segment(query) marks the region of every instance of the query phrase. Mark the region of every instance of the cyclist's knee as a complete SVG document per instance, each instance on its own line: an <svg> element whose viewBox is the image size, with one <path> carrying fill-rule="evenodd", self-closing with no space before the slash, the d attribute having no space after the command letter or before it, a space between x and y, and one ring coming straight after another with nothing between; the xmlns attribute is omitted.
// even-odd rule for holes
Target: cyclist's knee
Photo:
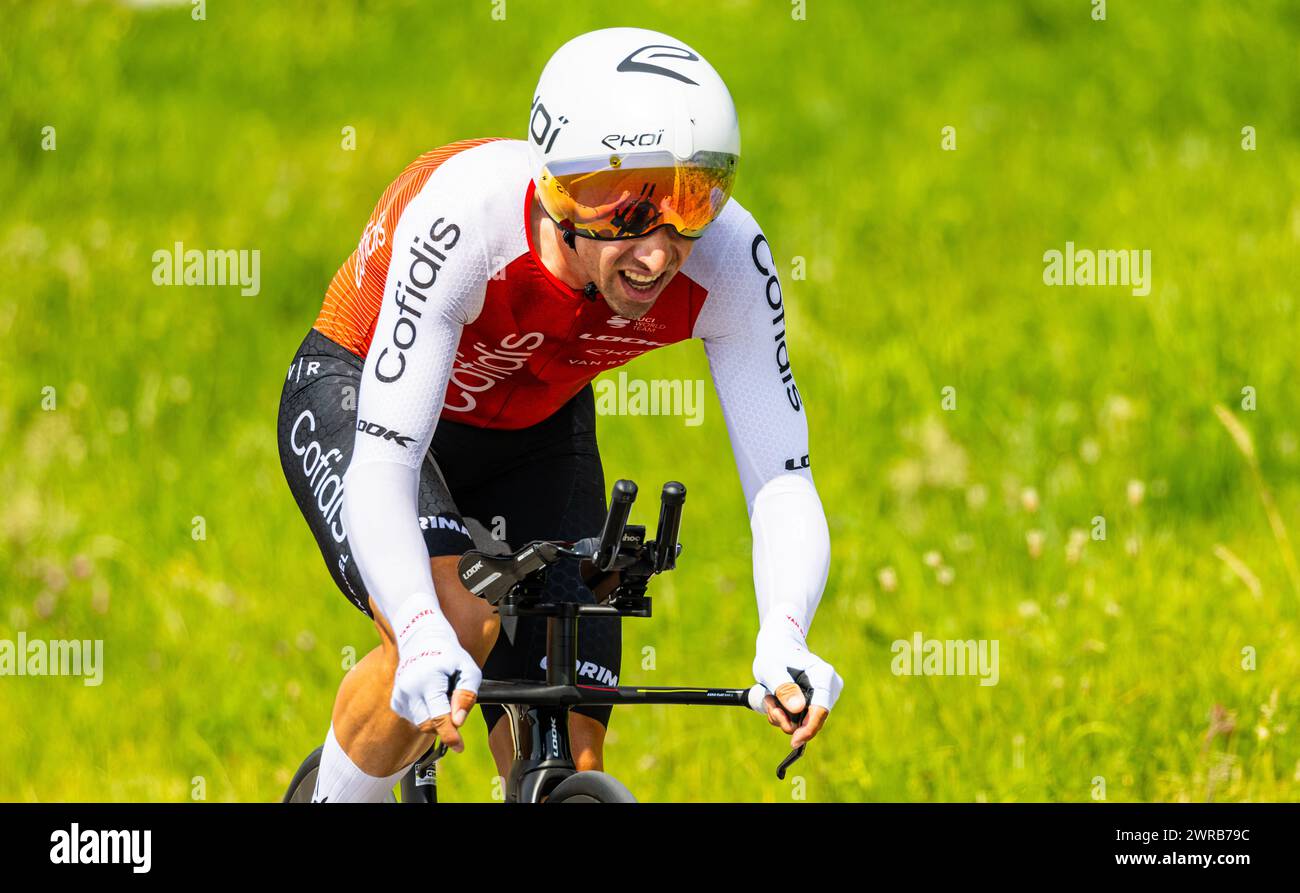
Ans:
<svg viewBox="0 0 1300 893"><path fill-rule="evenodd" d="M603 745L606 729L599 721L577 712L570 714L570 735L571 749L575 767L580 771L603 770Z"/></svg>
<svg viewBox="0 0 1300 893"><path fill-rule="evenodd" d="M481 645L481 654L475 654L476 661L481 666L485 663L499 635L501 623L499 614L484 602L483 604L486 612L479 621L479 630Z"/></svg>
<svg viewBox="0 0 1300 893"><path fill-rule="evenodd" d="M500 627L500 619L494 608L482 599L471 594L463 585L458 572L459 556L438 556L430 559L432 576L442 610L455 630L462 645L480 666L484 664L497 638Z"/></svg>
<svg viewBox="0 0 1300 893"><path fill-rule="evenodd" d="M455 556L439 556L430 559L432 576L440 608L455 631L458 639L478 664L482 666L495 643L500 627L500 619L494 608L468 592L461 583L457 568L459 558ZM380 636L383 656L395 671L398 660L398 647L390 626L382 616L372 597L370 604Z"/></svg>

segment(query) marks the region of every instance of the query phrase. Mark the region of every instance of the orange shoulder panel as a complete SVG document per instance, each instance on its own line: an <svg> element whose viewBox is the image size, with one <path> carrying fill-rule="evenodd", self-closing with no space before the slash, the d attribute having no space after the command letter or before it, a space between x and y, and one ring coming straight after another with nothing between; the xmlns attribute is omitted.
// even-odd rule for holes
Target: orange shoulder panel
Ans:
<svg viewBox="0 0 1300 893"><path fill-rule="evenodd" d="M407 205L419 192L436 169L445 161L462 151L494 141L499 138L482 138L455 142L423 154L410 164L386 189L371 215L358 245L332 279L319 315L312 327L332 341L361 357L365 356L373 336L374 327L383 299L383 290L391 255L391 241L397 221Z"/></svg>

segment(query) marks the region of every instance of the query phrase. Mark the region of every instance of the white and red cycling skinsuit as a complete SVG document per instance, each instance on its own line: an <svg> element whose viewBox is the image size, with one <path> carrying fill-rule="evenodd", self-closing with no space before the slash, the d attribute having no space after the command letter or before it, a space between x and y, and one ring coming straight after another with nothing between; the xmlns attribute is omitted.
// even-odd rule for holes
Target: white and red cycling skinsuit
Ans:
<svg viewBox="0 0 1300 893"><path fill-rule="evenodd" d="M643 319L631 321L616 316L604 301L588 299L547 272L530 243L528 212L533 193L527 145L514 140L470 140L421 155L384 193L351 256L335 277L314 329L364 360L353 455L346 474L342 515L365 586L387 617L413 595L434 591L416 508L420 469L439 418L486 428L521 429L546 419L600 374L650 349L694 338L702 340L728 430L751 518L755 586L762 624L791 626L805 636L827 579L830 535L809 468L807 419L788 359L783 297L770 248L752 216L733 198Z"/></svg>

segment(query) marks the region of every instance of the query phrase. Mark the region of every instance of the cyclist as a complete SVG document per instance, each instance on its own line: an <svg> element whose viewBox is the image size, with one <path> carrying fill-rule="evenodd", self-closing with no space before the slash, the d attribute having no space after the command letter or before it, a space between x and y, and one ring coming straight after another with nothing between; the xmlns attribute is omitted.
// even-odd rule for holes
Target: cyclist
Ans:
<svg viewBox="0 0 1300 893"><path fill-rule="evenodd" d="M290 366L280 405L278 438L284 473L339 588L378 628L381 644L347 673L339 688L313 800L380 801L437 736L456 752L481 678L544 679L545 622L534 618L501 619L458 581L457 558L472 547L503 553L535 539L578 539L599 530L606 511L591 379L647 350L695 337L703 340L750 512L759 615L751 706L801 744L818 733L843 684L831 666L808 650L805 638L829 571L829 533L809 467L805 410L790 369L782 291L769 245L751 215L730 198L740 150L736 111L722 79L698 53L668 34L620 27L579 35L556 52L540 75L525 140L479 139L454 143L420 156L386 189L352 253L329 285L323 308ZM579 639L579 676L594 684L617 684L621 646L617 619L586 618ZM611 707L578 708L570 722L577 769L599 769ZM503 775L512 757L511 732L500 707L483 706L492 754ZM551 598L595 600L575 569L560 566L548 577ZM776 703L797 714L806 704L789 671L805 670L814 688L807 719L796 729Z"/></svg>

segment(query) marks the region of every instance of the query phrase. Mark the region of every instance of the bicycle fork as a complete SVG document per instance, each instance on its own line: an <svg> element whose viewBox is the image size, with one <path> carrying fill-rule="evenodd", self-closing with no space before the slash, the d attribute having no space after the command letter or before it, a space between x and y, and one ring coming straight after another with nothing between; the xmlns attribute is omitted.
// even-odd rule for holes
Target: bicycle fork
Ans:
<svg viewBox="0 0 1300 893"><path fill-rule="evenodd" d="M576 771L572 757L568 724L569 710L568 706L546 706L505 704L511 726L514 755L505 793L507 802L538 802L558 783ZM546 684L552 686L571 686L577 683L576 660L578 624L580 609L579 603L565 602L554 605L554 613L548 617Z"/></svg>

